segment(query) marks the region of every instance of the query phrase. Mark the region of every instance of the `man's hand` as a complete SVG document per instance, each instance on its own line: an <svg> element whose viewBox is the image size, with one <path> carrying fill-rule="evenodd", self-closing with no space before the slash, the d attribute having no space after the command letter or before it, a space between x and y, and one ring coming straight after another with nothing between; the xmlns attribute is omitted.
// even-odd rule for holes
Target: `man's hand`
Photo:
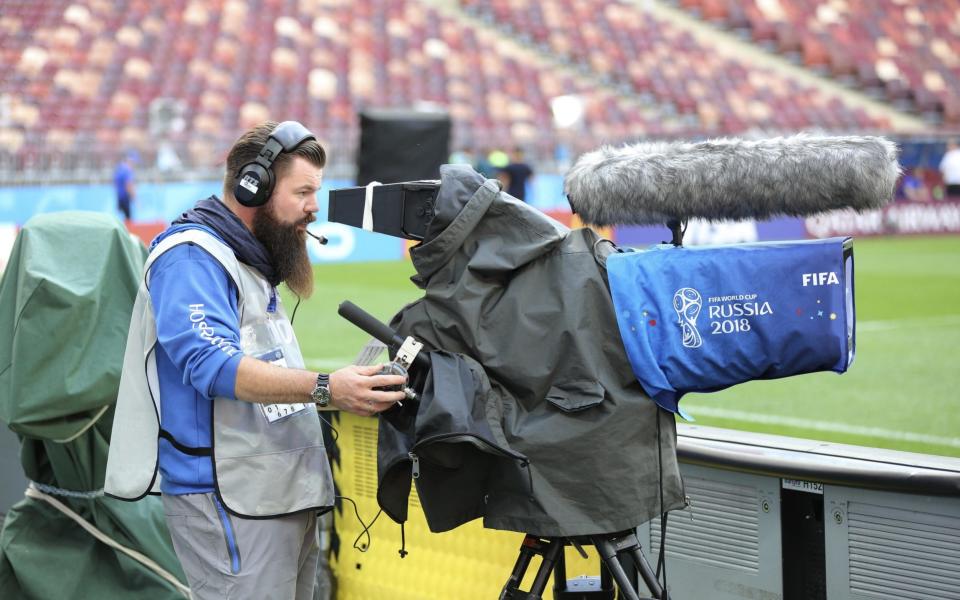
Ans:
<svg viewBox="0 0 960 600"><path fill-rule="evenodd" d="M406 399L403 391L390 392L372 389L390 386L402 386L406 384L406 378L398 375L377 375L384 365L371 365L369 366L348 366L331 373L329 379L329 386L331 394L331 404L338 409L361 416L372 416L388 409L398 402Z"/></svg>

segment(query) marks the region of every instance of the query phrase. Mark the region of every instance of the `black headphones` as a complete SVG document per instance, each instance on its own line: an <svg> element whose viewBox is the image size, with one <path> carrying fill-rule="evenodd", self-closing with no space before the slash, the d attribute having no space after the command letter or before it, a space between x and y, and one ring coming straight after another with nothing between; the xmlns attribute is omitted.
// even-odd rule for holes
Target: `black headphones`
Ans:
<svg viewBox="0 0 960 600"><path fill-rule="evenodd" d="M258 207L264 205L270 199L275 183L275 176L271 166L281 152L291 152L306 140L316 140L315 136L303 125L296 121L285 121L278 124L270 134L266 143L255 160L244 165L236 175L236 184L234 190L234 196L241 205L249 207Z"/></svg>

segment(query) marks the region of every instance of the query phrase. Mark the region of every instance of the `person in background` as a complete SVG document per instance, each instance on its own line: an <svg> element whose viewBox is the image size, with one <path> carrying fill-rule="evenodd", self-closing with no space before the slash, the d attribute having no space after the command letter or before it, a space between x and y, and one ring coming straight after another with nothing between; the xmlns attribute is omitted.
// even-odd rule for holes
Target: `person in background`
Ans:
<svg viewBox="0 0 960 600"><path fill-rule="evenodd" d="M123 214L126 221L130 221L132 217L132 205L135 200L136 194L134 172L134 167L139 161L139 156L137 152L132 150L127 152L116 166L113 179L118 210Z"/></svg>
<svg viewBox="0 0 960 600"><path fill-rule="evenodd" d="M526 188L528 181L533 177L533 170L524 160L522 148L516 147L510 157L510 162L499 170L498 178L503 184L508 194L520 200L526 201Z"/></svg>
<svg viewBox="0 0 960 600"><path fill-rule="evenodd" d="M932 196L926 185L924 178L924 169L920 166L906 171L903 176L901 187L902 192L905 199L912 202L925 202L931 200Z"/></svg>
<svg viewBox="0 0 960 600"><path fill-rule="evenodd" d="M490 161L489 157L492 153L492 151L485 151L484 149L480 149L476 154L476 161L473 168L484 177L488 179L496 178L497 174L497 169Z"/></svg>
<svg viewBox="0 0 960 600"><path fill-rule="evenodd" d="M947 199L960 199L960 142L956 139L951 139L947 144L946 151L940 162L939 166L945 185L945 195Z"/></svg>

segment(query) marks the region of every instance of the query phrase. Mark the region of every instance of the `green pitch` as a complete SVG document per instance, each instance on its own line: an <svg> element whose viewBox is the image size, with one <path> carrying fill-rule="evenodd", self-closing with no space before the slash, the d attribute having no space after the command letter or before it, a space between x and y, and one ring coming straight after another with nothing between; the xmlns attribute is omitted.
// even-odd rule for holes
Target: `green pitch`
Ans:
<svg viewBox="0 0 960 600"><path fill-rule="evenodd" d="M712 394L687 395L681 403L699 424L869 446L960 457L960 237L861 238L854 242L857 316L857 357L847 374L818 373L771 381L752 382ZM350 363L368 337L336 314L338 302L349 299L385 322L399 309L422 294L408 279L414 273L409 261L382 263L344 264L316 267L317 289L315 296L300 305L294 323L309 367L328 371ZM287 297L288 312L293 304Z"/></svg>

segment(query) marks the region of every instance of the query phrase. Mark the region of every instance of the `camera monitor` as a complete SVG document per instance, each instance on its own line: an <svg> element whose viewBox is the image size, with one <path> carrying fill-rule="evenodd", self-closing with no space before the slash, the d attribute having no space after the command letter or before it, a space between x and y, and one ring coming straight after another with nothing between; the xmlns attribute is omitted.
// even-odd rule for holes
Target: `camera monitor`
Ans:
<svg viewBox="0 0 960 600"><path fill-rule="evenodd" d="M370 211L370 229L376 232L421 242L435 213L436 196L440 185L440 180L425 180L364 187L354 187L331 190L329 200L328 220L364 229L364 216L366 211ZM367 200L368 188L371 196L369 206Z"/></svg>

